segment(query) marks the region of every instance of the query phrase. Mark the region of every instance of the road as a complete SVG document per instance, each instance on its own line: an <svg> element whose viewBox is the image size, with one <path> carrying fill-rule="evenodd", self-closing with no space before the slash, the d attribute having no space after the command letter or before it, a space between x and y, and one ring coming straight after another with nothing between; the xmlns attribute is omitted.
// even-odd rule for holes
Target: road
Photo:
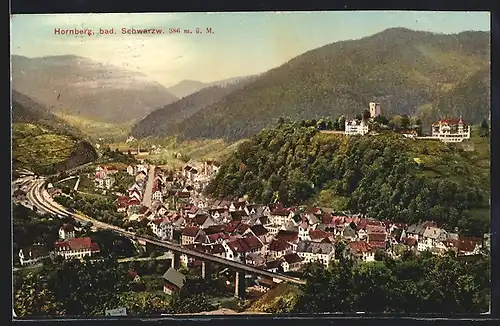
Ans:
<svg viewBox="0 0 500 326"><path fill-rule="evenodd" d="M143 195L142 205L151 208L152 188L153 188L154 176L154 172L155 166L150 164L149 168L148 179L147 178L146 188Z"/></svg>
<svg viewBox="0 0 500 326"><path fill-rule="evenodd" d="M205 261L214 263L221 266L230 268L236 271L243 271L255 275L273 278L297 284L306 284L305 280L263 270L249 265L200 252L183 247L178 244L142 236L137 236L135 233L124 230L116 226L104 223L80 214L70 212L60 205L54 202L50 196L44 189L44 180L40 179L33 182L27 195L29 200L32 201L35 206L53 213L53 214L66 215L80 221L88 222L92 222L94 227L101 229L106 229L111 230L123 236L131 238L135 240L140 240L161 247L166 248L172 251Z"/></svg>

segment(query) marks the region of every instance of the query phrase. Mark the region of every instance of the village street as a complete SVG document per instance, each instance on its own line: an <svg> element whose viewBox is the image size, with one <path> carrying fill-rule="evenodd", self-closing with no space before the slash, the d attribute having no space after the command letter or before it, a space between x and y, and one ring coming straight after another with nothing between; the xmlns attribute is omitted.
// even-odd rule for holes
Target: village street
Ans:
<svg viewBox="0 0 500 326"><path fill-rule="evenodd" d="M143 197L142 204L144 206L151 208L151 204L152 190L154 179L154 174L155 166L150 164L147 182Z"/></svg>

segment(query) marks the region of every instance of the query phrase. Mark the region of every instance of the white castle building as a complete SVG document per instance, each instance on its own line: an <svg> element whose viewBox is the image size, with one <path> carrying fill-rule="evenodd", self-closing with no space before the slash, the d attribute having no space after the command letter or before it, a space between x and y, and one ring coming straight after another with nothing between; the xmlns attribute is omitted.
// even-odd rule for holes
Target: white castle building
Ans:
<svg viewBox="0 0 500 326"><path fill-rule="evenodd" d="M381 115L381 108L380 103L370 102L372 103L369 103L370 118L374 118L380 115Z"/></svg>
<svg viewBox="0 0 500 326"><path fill-rule="evenodd" d="M458 119L442 119L432 125L432 137L438 139L443 142L449 143L450 142L461 142L465 139L470 139L470 127L461 117Z"/></svg>
<svg viewBox="0 0 500 326"><path fill-rule="evenodd" d="M369 132L368 127L368 125L363 120L351 119L353 120L346 119L345 124L345 129L344 134L349 135L364 135L368 133Z"/></svg>

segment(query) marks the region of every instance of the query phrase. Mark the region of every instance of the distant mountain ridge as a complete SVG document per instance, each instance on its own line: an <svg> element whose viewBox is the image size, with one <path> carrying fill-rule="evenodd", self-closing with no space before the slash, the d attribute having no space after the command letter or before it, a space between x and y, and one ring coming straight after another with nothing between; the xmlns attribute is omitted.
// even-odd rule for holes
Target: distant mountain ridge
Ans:
<svg viewBox="0 0 500 326"><path fill-rule="evenodd" d="M179 123L201 111L208 106L215 103L235 91L244 87L256 79L256 76L239 79L235 78L227 81L217 82L221 85L208 86L193 94L187 96L174 103L165 106L151 113L133 127L131 132L134 137L146 137L151 136L160 137L175 134L183 131L177 128Z"/></svg>
<svg viewBox="0 0 500 326"><path fill-rule="evenodd" d="M205 83L197 81L191 80L184 80L168 88L169 92L181 99L197 92L205 88L213 86L220 86L224 87L254 77L253 75L251 76L244 76L234 77L222 80L209 83Z"/></svg>
<svg viewBox="0 0 500 326"><path fill-rule="evenodd" d="M168 135L176 135L183 139L210 138L223 138L233 140L246 138L271 125L282 115L296 119L310 119L326 116L355 115L368 107L368 103L374 101L381 102L383 114L416 114L422 106L428 107L424 117L430 121L441 114L457 115L462 113L463 117L473 123L478 123L488 115L490 109L489 98L483 97L489 84L490 50L490 33L471 31L448 35L397 28L392 28L362 39L337 42L303 53L284 64L263 74L247 85L234 91L178 123L176 127L166 131ZM469 95L479 107L473 108L464 103L461 108L451 107L447 103L456 103L453 99L464 85L471 85ZM477 82L472 80L477 73L482 76Z"/></svg>
<svg viewBox="0 0 500 326"><path fill-rule="evenodd" d="M12 55L12 82L13 88L45 106L52 112L58 114L63 113L90 118L94 120L119 123L133 121L141 119L156 109L177 100L175 96L169 93L165 87L140 73L105 64L86 58L71 55L30 58Z"/></svg>

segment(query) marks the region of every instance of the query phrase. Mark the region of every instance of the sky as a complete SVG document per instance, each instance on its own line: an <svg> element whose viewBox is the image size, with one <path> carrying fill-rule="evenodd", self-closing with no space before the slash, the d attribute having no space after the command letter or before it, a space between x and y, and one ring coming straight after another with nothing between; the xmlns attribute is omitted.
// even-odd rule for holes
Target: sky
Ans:
<svg viewBox="0 0 500 326"><path fill-rule="evenodd" d="M281 65L295 56L321 46L343 40L357 39L375 34L388 28L399 27L445 34L457 33L468 30L490 31L490 12L396 12L356 11L328 12L317 12L163 13L107 14L66 14L14 15L11 19L11 54L35 57L71 54L89 58L104 63L142 72L167 87L184 80L211 82L233 77L258 74ZM122 28L149 29L163 29L164 34L133 35L121 33ZM76 29L92 29L93 35L62 35L54 33L55 29ZM101 35L99 29L112 29L117 34ZM179 28L182 33L169 33L170 28ZM185 34L184 29L191 29L193 34ZM205 33L199 34L195 33L196 27ZM206 28L211 28L212 33L206 33Z"/></svg>

